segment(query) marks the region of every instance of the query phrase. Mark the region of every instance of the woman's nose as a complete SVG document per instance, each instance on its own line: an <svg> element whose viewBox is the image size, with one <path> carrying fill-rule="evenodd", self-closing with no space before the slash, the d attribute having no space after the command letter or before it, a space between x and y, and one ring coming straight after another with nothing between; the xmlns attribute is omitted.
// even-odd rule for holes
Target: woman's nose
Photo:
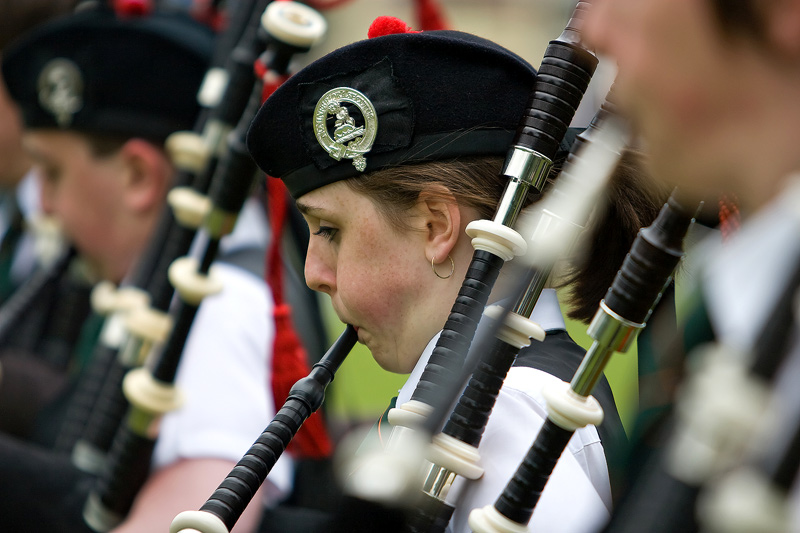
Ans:
<svg viewBox="0 0 800 533"><path fill-rule="evenodd" d="M322 292L330 295L335 288L335 271L329 264L330 261L325 259L319 252L314 244L312 238L312 242L309 246L305 262L305 276L308 287L315 291Z"/></svg>

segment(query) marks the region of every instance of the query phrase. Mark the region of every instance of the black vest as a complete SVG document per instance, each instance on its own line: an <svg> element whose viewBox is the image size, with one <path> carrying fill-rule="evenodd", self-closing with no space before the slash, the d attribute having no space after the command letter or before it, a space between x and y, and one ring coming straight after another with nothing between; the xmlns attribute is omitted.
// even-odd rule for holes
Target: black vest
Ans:
<svg viewBox="0 0 800 533"><path fill-rule="evenodd" d="M514 367L527 367L543 371L567 382L571 381L585 354L585 350L576 343L564 329L547 331L544 342L534 342L528 347L521 350L514 363ZM607 461L613 491L616 484L616 474L621 458L627 449L627 438L618 413L612 390L606 378L602 376L596 385L592 393L602 407L604 414L603 422L597 428Z"/></svg>

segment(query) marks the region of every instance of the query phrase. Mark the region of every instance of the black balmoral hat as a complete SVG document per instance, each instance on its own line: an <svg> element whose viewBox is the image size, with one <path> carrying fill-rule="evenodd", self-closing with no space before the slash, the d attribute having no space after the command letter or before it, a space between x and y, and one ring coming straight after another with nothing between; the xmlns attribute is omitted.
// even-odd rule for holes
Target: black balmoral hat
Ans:
<svg viewBox="0 0 800 533"><path fill-rule="evenodd" d="M530 96L536 76L535 70L519 56L492 42L476 36L456 31L431 31L385 35L354 43L339 49L305 67L286 82L264 103L250 127L247 145L256 162L268 174L282 179L294 198L327 184L389 167L466 156L506 154Z"/></svg>
<svg viewBox="0 0 800 533"><path fill-rule="evenodd" d="M3 52L3 77L13 99L20 105L26 128L56 128L127 137L137 136L163 141L171 132L192 128L198 113L197 93L211 57L214 35L210 29L178 13L119 18L111 10L86 10L38 28Z"/></svg>

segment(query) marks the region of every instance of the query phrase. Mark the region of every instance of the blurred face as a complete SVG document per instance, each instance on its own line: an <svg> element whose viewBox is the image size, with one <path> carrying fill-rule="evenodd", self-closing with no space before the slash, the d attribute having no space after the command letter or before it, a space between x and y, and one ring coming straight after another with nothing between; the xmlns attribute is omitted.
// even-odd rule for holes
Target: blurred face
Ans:
<svg viewBox="0 0 800 533"><path fill-rule="evenodd" d="M652 160L653 173L659 178L702 196L728 191L744 178L745 158L752 158L752 131L748 131L749 117L758 117L763 91L757 87L762 60L750 44L722 37L707 0L595 0L587 29L588 39L599 53L608 55L617 62L619 70L616 86L620 104L644 138L646 149Z"/></svg>
<svg viewBox="0 0 800 533"><path fill-rule="evenodd" d="M309 226L311 236L305 266L306 281L309 287L329 295L334 309L341 320L358 328L358 340L368 347L376 361L386 370L402 373L411 372L425 346L442 325L428 319L427 309L433 304L426 284L434 277L425 256L425 231L397 231L378 213L370 198L353 191L342 181L321 187L300 197L297 203Z"/></svg>
<svg viewBox="0 0 800 533"><path fill-rule="evenodd" d="M1 76L0 78L0 188L13 188L21 179L30 167L30 162L22 148L22 123L21 114L17 106L10 97Z"/></svg>
<svg viewBox="0 0 800 533"><path fill-rule="evenodd" d="M41 201L43 211L57 219L67 237L105 279L120 281L127 270L127 265L120 265L123 255L117 249L125 246L126 239L119 231L116 223L121 209L123 164L118 154L101 158L94 156L86 140L76 133L46 130L37 130L25 134L24 145L33 158L36 170L41 182Z"/></svg>

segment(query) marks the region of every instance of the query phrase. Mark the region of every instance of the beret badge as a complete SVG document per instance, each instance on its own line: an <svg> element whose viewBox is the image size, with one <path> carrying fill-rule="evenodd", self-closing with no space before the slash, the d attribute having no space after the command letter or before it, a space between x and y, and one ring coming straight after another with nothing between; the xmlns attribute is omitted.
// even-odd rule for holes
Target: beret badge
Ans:
<svg viewBox="0 0 800 533"><path fill-rule="evenodd" d="M57 58L46 63L38 77L37 84L39 102L43 108L51 113L60 127L69 127L72 121L73 115L83 107L83 79L80 71L76 64L69 60L62 58Z"/></svg>
<svg viewBox="0 0 800 533"><path fill-rule="evenodd" d="M353 165L360 173L365 170L367 162L365 156L371 149L377 133L378 123L377 113L371 101L362 92L346 87L339 87L328 91L319 99L314 110L313 125L315 136L320 145L332 158L338 161L344 158L353 160ZM356 118L350 115L354 107L361 115L360 125L356 123ZM329 130L329 114L335 118L333 125L332 136ZM350 104L351 108L345 107L345 103Z"/></svg>

